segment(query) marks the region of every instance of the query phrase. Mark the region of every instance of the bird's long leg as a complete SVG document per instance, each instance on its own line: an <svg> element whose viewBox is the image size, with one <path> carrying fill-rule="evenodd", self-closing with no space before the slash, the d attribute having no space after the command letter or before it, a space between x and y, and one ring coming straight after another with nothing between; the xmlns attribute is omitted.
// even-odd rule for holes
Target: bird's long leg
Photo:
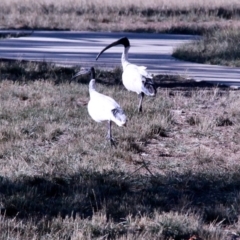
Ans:
<svg viewBox="0 0 240 240"><path fill-rule="evenodd" d="M138 107L138 112L142 112L142 102L144 97L144 93L142 92L138 95L140 99Z"/></svg>
<svg viewBox="0 0 240 240"><path fill-rule="evenodd" d="M111 146L112 146L116 147L115 143L112 137L111 128L112 122L110 121L108 121L108 129L107 138L110 142Z"/></svg>

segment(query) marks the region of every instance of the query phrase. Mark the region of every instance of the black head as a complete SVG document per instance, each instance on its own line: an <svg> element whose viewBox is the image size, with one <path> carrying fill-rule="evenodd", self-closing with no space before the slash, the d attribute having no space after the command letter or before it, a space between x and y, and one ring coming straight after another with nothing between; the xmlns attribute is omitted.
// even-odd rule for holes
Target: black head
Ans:
<svg viewBox="0 0 240 240"><path fill-rule="evenodd" d="M130 47L130 43L128 38L126 37L124 37L118 40L119 43L117 44L121 44L125 47Z"/></svg>
<svg viewBox="0 0 240 240"><path fill-rule="evenodd" d="M91 79L95 79L95 71L94 67L91 67L90 69L91 75Z"/></svg>
<svg viewBox="0 0 240 240"><path fill-rule="evenodd" d="M97 55L96 60L98 60L98 59L103 52L112 47L118 45L122 44L125 48L128 47L130 47L130 43L127 37L124 37L112 43L107 46Z"/></svg>

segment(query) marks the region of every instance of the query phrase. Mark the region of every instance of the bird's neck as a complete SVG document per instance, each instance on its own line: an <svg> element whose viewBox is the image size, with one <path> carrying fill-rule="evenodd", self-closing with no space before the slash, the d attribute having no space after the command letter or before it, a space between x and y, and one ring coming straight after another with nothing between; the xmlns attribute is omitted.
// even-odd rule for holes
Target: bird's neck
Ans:
<svg viewBox="0 0 240 240"><path fill-rule="evenodd" d="M89 93L90 99L96 98L94 97L99 94L95 89L93 89L89 88Z"/></svg>
<svg viewBox="0 0 240 240"><path fill-rule="evenodd" d="M90 94L91 92L95 92L96 91L95 88L95 79L92 79L89 84L89 90Z"/></svg>
<svg viewBox="0 0 240 240"><path fill-rule="evenodd" d="M128 57L128 52L130 47L124 47L123 53L122 54L121 61L123 69L129 64Z"/></svg>

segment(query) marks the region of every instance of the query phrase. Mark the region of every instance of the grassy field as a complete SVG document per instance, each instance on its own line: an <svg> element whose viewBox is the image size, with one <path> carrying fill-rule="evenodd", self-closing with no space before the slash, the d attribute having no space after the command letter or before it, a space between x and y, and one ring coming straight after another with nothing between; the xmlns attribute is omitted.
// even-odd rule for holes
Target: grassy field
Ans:
<svg viewBox="0 0 240 240"><path fill-rule="evenodd" d="M143 115L137 112L137 95L126 91L121 82L121 69L115 69L111 72L97 71L97 90L115 98L125 110L129 120L126 128L113 127L113 134L117 141L117 147L112 149L106 139L106 124L95 123L88 115L86 105L88 98L88 85L89 77L80 78L73 82L69 81L77 69L68 69L56 67L45 63L0 62L0 161L0 230L0 239L148 239L221 240L232 239L240 234L239 216L240 190L239 138L240 102L239 92L224 88L220 88L204 83L197 83L177 77L163 76L156 76L155 80L159 88L156 98L146 98L143 105Z"/></svg>
<svg viewBox="0 0 240 240"><path fill-rule="evenodd" d="M197 1L193 0L178 1L172 0L148 0L150 1L138 0L134 1L130 0L125 1L121 0L117 1L105 0L83 0L79 1L73 0L63 1L44 0L36 1L2 0L0 3L0 28L7 28L56 29L83 30L122 31L169 32L188 33L203 33L207 31L219 29L224 29L228 26L239 26L239 20L240 4L238 0L231 0L227 1L221 0L201 0Z"/></svg>
<svg viewBox="0 0 240 240"><path fill-rule="evenodd" d="M180 76L154 76L159 90L155 98L145 97L143 104L143 115L137 112L138 99L136 94L125 91L121 81L121 68L109 72L97 71L97 90L115 98L124 109L128 118L127 128L123 128L113 125L113 135L117 141L117 147L112 149L105 138L108 125L94 122L88 115L86 105L89 99L88 88L89 76L79 78L75 81L69 81L78 68L62 68L46 63L16 62L0 61L0 239L128 239L201 240L240 240L240 166L239 162L240 152L239 138L240 132L240 100L239 91L184 79ZM2 0L0 4L0 28L78 30L190 33L202 34L204 39L175 50L174 55L185 60L239 66L238 54L239 24L240 4L238 0L187 1L161 0L112 1L108 0L68 1L32 1Z"/></svg>

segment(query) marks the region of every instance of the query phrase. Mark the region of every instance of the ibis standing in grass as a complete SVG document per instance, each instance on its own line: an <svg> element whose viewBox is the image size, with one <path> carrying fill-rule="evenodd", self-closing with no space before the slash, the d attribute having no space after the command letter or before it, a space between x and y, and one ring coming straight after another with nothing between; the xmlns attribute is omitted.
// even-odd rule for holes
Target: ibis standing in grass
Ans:
<svg viewBox="0 0 240 240"><path fill-rule="evenodd" d="M124 46L124 49L122 54L121 61L123 69L122 78L123 84L127 90L135 92L138 94L140 99L138 107L138 111L142 113L142 103L144 96L144 95L151 96L155 96L156 92L156 88L152 79L152 76L146 71L146 67L144 66L138 66L134 64L131 64L128 60L128 52L130 48L130 43L127 37L123 37L107 46L97 55L96 60L98 59L103 52L112 47L120 44Z"/></svg>
<svg viewBox="0 0 240 240"><path fill-rule="evenodd" d="M107 139L110 141L111 145L115 145L114 139L112 138L112 134L111 130L112 122L114 122L120 127L125 125L127 120L126 116L124 112L120 106L115 100L108 96L102 94L96 91L95 86L95 71L94 67L89 68L91 69L81 69L77 74L72 77L72 79L78 76L85 74L91 73L91 79L89 84L89 88L90 100L88 104L88 112L92 119L97 122L107 121L108 123L108 128Z"/></svg>

